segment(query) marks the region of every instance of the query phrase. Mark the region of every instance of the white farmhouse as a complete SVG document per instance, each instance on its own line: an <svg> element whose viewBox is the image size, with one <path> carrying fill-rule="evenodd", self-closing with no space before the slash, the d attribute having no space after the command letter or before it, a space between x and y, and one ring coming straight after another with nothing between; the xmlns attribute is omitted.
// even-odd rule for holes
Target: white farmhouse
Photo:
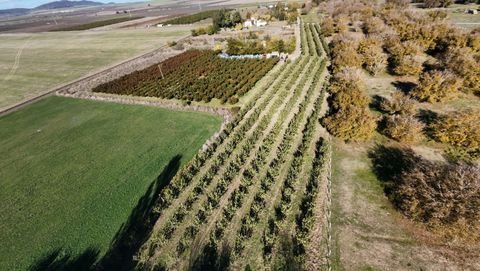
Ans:
<svg viewBox="0 0 480 271"><path fill-rule="evenodd" d="M244 23L244 27L247 28L249 28L253 26L254 24L252 20L246 20Z"/></svg>
<svg viewBox="0 0 480 271"><path fill-rule="evenodd" d="M263 20L260 19L260 20L255 21L255 25L258 27L262 27L267 25L267 21Z"/></svg>
<svg viewBox="0 0 480 271"><path fill-rule="evenodd" d="M256 20L258 19L252 17L248 20L245 21L243 25L244 28L249 28L254 26L261 27L266 26L268 24L267 21L260 19Z"/></svg>

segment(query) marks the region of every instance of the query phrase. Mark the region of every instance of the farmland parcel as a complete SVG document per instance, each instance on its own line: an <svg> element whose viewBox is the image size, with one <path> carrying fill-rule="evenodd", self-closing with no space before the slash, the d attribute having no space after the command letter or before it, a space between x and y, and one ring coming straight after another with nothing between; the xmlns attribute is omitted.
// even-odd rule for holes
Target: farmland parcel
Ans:
<svg viewBox="0 0 480 271"><path fill-rule="evenodd" d="M133 210L137 213L145 212L158 189L181 164L189 160L209 137L220 127L221 118L207 114L169 111L164 109L96 102L56 97L52 97L0 118L0 199L2 204L0 218L0 270L24 270L47 254L61 250L60 255L69 255L73 258L85 252L95 260L101 257L108 250L112 240L123 224L132 218Z"/></svg>

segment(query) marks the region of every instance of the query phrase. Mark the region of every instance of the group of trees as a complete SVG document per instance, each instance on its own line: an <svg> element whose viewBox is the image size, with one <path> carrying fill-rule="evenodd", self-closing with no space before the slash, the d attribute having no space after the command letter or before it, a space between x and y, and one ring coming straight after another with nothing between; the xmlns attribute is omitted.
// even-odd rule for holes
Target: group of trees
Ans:
<svg viewBox="0 0 480 271"><path fill-rule="evenodd" d="M470 238L480 238L480 167L460 162L454 163L435 162L427 160L415 154L413 150L407 148L378 146L370 153L376 174L386 183L387 193L394 205L404 214L414 220L439 228L444 228Z"/></svg>
<svg viewBox="0 0 480 271"><path fill-rule="evenodd" d="M410 93L413 97L422 102L428 102L432 103L441 102L453 99L459 93L461 86L462 88L463 81L452 73L448 71L433 70L424 72L420 75L418 84Z"/></svg>
<svg viewBox="0 0 480 271"><path fill-rule="evenodd" d="M415 102L406 95L400 92L397 92L393 94L391 99L385 99L379 103L379 108L385 115L381 126L382 128L382 132L387 136L397 141L404 143L414 143L420 139L425 125L416 119L417 108Z"/></svg>
<svg viewBox="0 0 480 271"><path fill-rule="evenodd" d="M238 24L242 23L243 20L241 15L239 11L234 11L232 12L228 10L222 9L213 16L213 27L216 32L217 32L222 28L228 28L236 26Z"/></svg>
<svg viewBox="0 0 480 271"><path fill-rule="evenodd" d="M359 77L355 69L349 68L344 68L339 72L335 73L331 80L330 92L332 95L330 102L331 108L328 116L324 118L323 123L329 132L333 135L347 141L365 140L372 137L377 126L377 118L373 115L369 109L370 98L365 94L364 85L362 81Z"/></svg>
<svg viewBox="0 0 480 271"><path fill-rule="evenodd" d="M243 41L241 39L231 38L227 40L227 48L226 53L232 55L258 54L264 54L276 51L277 52L287 53L291 53L295 50L296 42L294 37L290 38L286 41L280 38L272 38L268 37L263 41L255 39L251 39Z"/></svg>
<svg viewBox="0 0 480 271"><path fill-rule="evenodd" d="M432 138L440 142L448 144L454 148L451 154L457 158L461 158L465 160L474 160L480 158L480 111L476 110L466 110L462 111L456 111L438 116L429 127Z"/></svg>
<svg viewBox="0 0 480 271"><path fill-rule="evenodd" d="M228 102L232 104L238 102L238 98L247 92L277 63L278 59L246 59L236 60L219 58L215 51L205 51L191 50L169 59L162 63L150 67L121 77L98 86L92 91L117 94L180 99L188 101L203 101L208 102L215 98L220 99L222 103Z"/></svg>
<svg viewBox="0 0 480 271"><path fill-rule="evenodd" d="M272 10L271 8L270 14L272 17L280 21L285 21L287 19L288 23L292 23L296 22L298 15L297 9L301 7L296 3L290 3L287 5L283 3L279 2L278 1Z"/></svg>
<svg viewBox="0 0 480 271"><path fill-rule="evenodd" d="M206 34L211 35L218 33L222 28L230 28L242 23L243 21L242 17L239 11L233 11L225 9L220 10L208 11L195 14L174 19L168 22L174 22L174 24L180 24L191 23L205 19L210 18L214 21L209 26L191 30L192 36L197 36Z"/></svg>
<svg viewBox="0 0 480 271"><path fill-rule="evenodd" d="M444 22L441 12L430 12L428 17L422 17L398 8L407 6L409 1L391 0L386 4L384 9L358 3L352 6L347 3L341 5L322 21L322 31L324 35L333 35L330 44L333 77L331 81L330 91L333 95L331 99L331 114L324 121L327 128L334 135L347 140L363 138L368 138L365 127L374 127L372 118L368 117L368 98L363 93L361 80L355 74L354 69L363 68L373 76L385 70L395 75L419 76L418 83L407 95L397 93L390 99L385 99L380 107L403 106L411 106L415 104L410 97L422 102L438 103L454 99L461 92L480 93L480 55L479 44L480 36L475 31L470 35L451 26ZM392 139L406 143L412 143L418 140L426 126L416 118L416 110L405 112L390 112L380 109L385 114L379 126L379 130ZM361 21L360 28L365 36L349 33L349 28L356 28L354 21ZM387 6L392 5L396 7L392 9Z"/></svg>
<svg viewBox="0 0 480 271"><path fill-rule="evenodd" d="M438 97L422 97L422 100L441 101L443 96L447 100L453 96L458 90L466 92L480 92L480 68L478 64L480 57L479 51L480 41L480 34L474 31L469 33L450 25L443 20L444 16L436 16L442 12L431 12L429 17L422 17L406 11L390 11L380 15L393 34L385 34L387 37L384 49L391 54L390 63L393 72L398 75L422 75L424 88L429 76L442 76L449 91L436 94L435 90L441 89L432 85L432 95ZM423 61L429 58L434 60L434 64Z"/></svg>
<svg viewBox="0 0 480 271"><path fill-rule="evenodd" d="M429 12L424 17L407 10L410 0L388 0L380 7L347 0L330 12L331 16L322 20L322 33L333 35L331 39L332 70L333 76L330 82L330 100L331 112L323 121L326 128L335 136L345 140L365 139L372 134L376 126L375 119L368 110L370 100L364 93L362 81L355 73L362 67L373 76L385 70L393 75L419 77L412 89L395 92L389 99L382 98L376 105L379 112L383 114L382 121L378 123L378 131L398 142L409 144L416 143L425 136L448 145L449 162L433 162L417 156L410 148L376 147L371 156L377 175L386 182L386 191L390 199L401 212L414 220L461 234L473 234L477 239L480 228L480 169L473 160L480 159L480 110L468 110L439 114L417 110L418 102L439 103L453 99L462 92L469 93L480 92L480 37L478 32L473 31L469 33L458 29L445 22L446 13L438 10ZM451 1L424 1L425 5L431 7L441 7L449 5Z"/></svg>
<svg viewBox="0 0 480 271"><path fill-rule="evenodd" d="M337 33L332 42L332 47L341 46L344 54L334 59L333 68L347 66L364 68L373 75L381 71L388 64L388 71L394 75L420 76L421 84L413 95L421 101L434 102L441 102L454 98L460 91L467 92L480 93L480 34L476 31L467 32L454 27L445 22L446 13L442 11L432 11L423 16L398 8L410 1L386 1L397 8L390 9L386 7L382 9L367 5L357 4L352 7L348 6L340 6L333 12L331 17L324 18L322 22L322 30L324 35ZM362 22L360 28L366 36L361 38L346 31L351 27L356 28L354 24L357 20Z"/></svg>

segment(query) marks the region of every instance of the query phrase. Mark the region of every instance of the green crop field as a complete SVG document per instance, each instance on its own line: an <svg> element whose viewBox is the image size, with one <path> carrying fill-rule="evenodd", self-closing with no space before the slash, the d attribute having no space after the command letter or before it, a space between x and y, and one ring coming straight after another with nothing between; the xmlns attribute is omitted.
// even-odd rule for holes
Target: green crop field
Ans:
<svg viewBox="0 0 480 271"><path fill-rule="evenodd" d="M39 261L48 262L47 254L61 260L57 265L69 270L79 270L79 265L95 261L112 250L116 243L110 244L116 234L116 240L126 240L131 232L147 222L145 215L151 213L151 206L158 191L180 165L192 158L206 140L220 127L222 118L208 114L172 111L158 108L97 102L58 97L51 97L0 118L0 200L2 204L0 211L0 270L24 270L36 262L39 270L44 270Z"/></svg>
<svg viewBox="0 0 480 271"><path fill-rule="evenodd" d="M191 26L173 26L160 29L156 28L144 29L124 29L107 31L59 32L28 34L0 34L0 109L7 107L40 94L55 86L78 78L89 73L119 62L125 59L162 46L173 40L189 35Z"/></svg>

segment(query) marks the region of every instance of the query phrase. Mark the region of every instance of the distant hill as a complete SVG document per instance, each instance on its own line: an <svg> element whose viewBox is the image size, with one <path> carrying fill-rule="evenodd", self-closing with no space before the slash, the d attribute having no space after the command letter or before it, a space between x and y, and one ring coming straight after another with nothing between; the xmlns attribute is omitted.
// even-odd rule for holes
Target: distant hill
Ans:
<svg viewBox="0 0 480 271"><path fill-rule="evenodd" d="M104 5L103 3L92 1L84 0L76 1L62 0L60 1L56 1L44 4L39 6L32 9L26 8L20 8L6 9L0 10L0 16L13 16L24 15L34 10L47 10L65 8L79 7L88 6L95 6Z"/></svg>
<svg viewBox="0 0 480 271"><path fill-rule="evenodd" d="M83 0L81 1L76 1L62 0L60 1L56 1L41 5L35 8L37 10L53 9L66 8L76 7L87 6L94 6L103 5L103 3L92 1Z"/></svg>
<svg viewBox="0 0 480 271"><path fill-rule="evenodd" d="M0 16L5 15L12 15L10 16L22 15L26 14L30 12L30 9L26 8L16 8L12 9L8 9L0 10Z"/></svg>

